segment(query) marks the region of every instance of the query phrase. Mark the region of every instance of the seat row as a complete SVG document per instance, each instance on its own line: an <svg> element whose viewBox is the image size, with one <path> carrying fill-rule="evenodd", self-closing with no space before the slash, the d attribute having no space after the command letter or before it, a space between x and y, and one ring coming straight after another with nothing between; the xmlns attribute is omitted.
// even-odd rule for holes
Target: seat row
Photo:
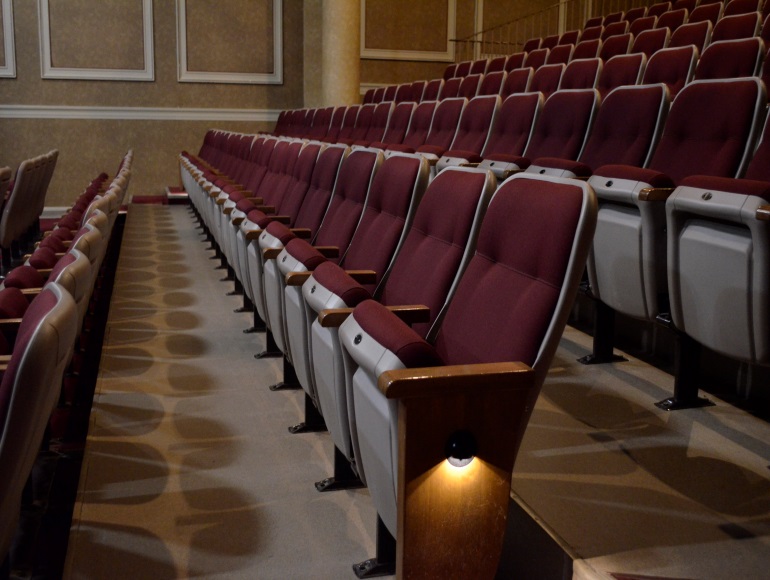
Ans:
<svg viewBox="0 0 770 580"><path fill-rule="evenodd" d="M252 146L273 148L271 156L296 157L295 167L302 165L309 185L299 186L300 179L287 178L286 192L307 189L296 219L269 218L264 206L245 213L244 190L234 197L220 195L226 179L196 155L181 156L182 178L201 220L223 253L228 254L227 229L244 234L247 274L240 273L246 293L253 296L279 345L302 379L311 416L326 419L332 434L354 441L381 441L374 449L363 445L356 454L336 452L335 464L368 483L379 515L378 535L386 547L395 535L404 550L400 565L410 570L424 569L441 536L419 533L421 501L402 500L406 511L397 527L394 461L399 453L429 453L430 462L447 462L445 444L459 428L479 444L479 457L495 466L496 493L487 503L495 511L505 503L516 446L558 341L585 262L596 211L594 195L585 183L529 174L515 176L497 188L495 176L482 169L450 167L429 182L430 168L424 156L396 152L386 159L382 151L316 143L302 143L260 138ZM355 381L350 384L363 408L348 412L345 401L325 404L308 382L317 368L306 357L324 355L309 346L309 328L319 317L315 309L336 319L333 336L343 336L348 323L361 372L348 365L350 379L369 376L369 383L386 368L375 352L390 352L391 369L432 366L444 376L437 381L469 381L465 386L446 387L441 397L427 382L417 400L408 395L403 404L455 405L461 399L495 405L499 416L491 417L487 411L466 414L460 423L448 413L436 413L438 429L421 423L422 412L406 420L407 409L394 408L384 424L363 420L357 424L375 429L352 433L350 417L370 414L366 397L376 406L395 404L398 388L384 395L376 387L359 397ZM455 540L499 555L505 518L485 517ZM440 444L427 446L422 436L393 442L392 424L400 418L440 439ZM359 573L393 571L384 547L378 557L356 566ZM471 324L470 312L498 327L477 337L462 330ZM286 227L282 222L298 224L315 207L323 214L316 230ZM430 525L460 527L464 509L453 522L446 512L433 512ZM280 180L267 171L254 195L274 191ZM499 290L512 300L501 312L487 308ZM329 364L344 382L339 343ZM498 281L479 292L478 277L485 275ZM463 559L449 558L440 562L438 570L449 570ZM473 498L480 490L471 480L462 494ZM551 224L533 238L532 223ZM497 565L494 557L482 566L490 575ZM319 428L309 420L295 433ZM402 475L416 480L424 467ZM338 473L337 488L352 483ZM416 324L412 331L393 312ZM240 267L232 255L228 260L236 272ZM346 324L338 305L348 307ZM365 325L366 339L356 325ZM218 215L232 217L228 225ZM320 489L335 489L327 481ZM386 325L393 333L378 332Z"/></svg>
<svg viewBox="0 0 770 580"><path fill-rule="evenodd" d="M701 53L693 44L657 50L649 59L642 53L615 56L605 62L598 58L574 60L567 65L545 65L536 71L531 68L515 69L510 72L491 73L482 79L471 76L463 79L462 84L473 85L467 93L471 97L447 97L440 101L499 94L504 99L513 94L528 92L541 92L547 97L557 90L597 88L603 98L615 87L627 85L665 83L673 96L686 84L692 80L729 78L761 75L766 82L770 77L770 62L765 57L765 44L759 37L712 43ZM403 144L415 148L411 135L429 128L433 118L430 112L442 108L432 100L418 103L409 102L354 105L345 107L283 111L275 127L275 135L385 148Z"/></svg>
<svg viewBox="0 0 770 580"><path fill-rule="evenodd" d="M407 493L396 455L402 452L395 416L404 409L388 397L388 384L404 390L417 379L391 375L390 366L431 366L456 347L465 352L455 363L513 359L502 353L543 332L509 333L523 310L534 315L541 308L519 294L521 279L504 288L498 282L508 277L486 270L500 261L497 249L478 250L484 244L511 239L506 233L485 234L478 196L464 202L456 198L467 183L494 183L493 169L503 182L497 194L509 187L543 191L543 200L562 186L584 186L598 197L598 222L588 263L587 293L598 301L597 312L626 311L611 298L660 297L692 313L697 322L681 319L672 306L673 319L665 324L689 341L710 346L720 323L708 324L728 290L741 304L741 311L759 316L731 317L731 334L726 339L733 357L767 365L768 360L755 355L768 340L766 271L770 131L766 128L757 148L758 135L765 121L766 92L759 79L695 80L681 90L669 107L669 93L664 85L616 88L599 107L596 90L557 91L544 104L525 142L530 162L513 155L502 160L482 159L480 168L437 163L433 180L427 156L215 131L207 136L199 155L183 154L180 158L184 183L203 224L269 331L265 356L274 351L284 354L284 381L276 389L299 383L305 394L305 421L292 429L296 432L328 428L335 444L334 476L317 482L319 491L367 483L384 527L393 534ZM549 244L529 231L525 239L516 239L520 258L540 272L551 263L539 253ZM525 217L548 237L563 231L518 207L504 214L503 222ZM723 287L712 292L702 279L714 266L726 269ZM468 305L479 298L493 311L480 318ZM698 399L678 390L668 408ZM402 330L393 317L402 317L415 325L416 336ZM467 248L478 226L477 252ZM550 293L539 287L530 297L539 300ZM691 374L698 365L690 360L681 367ZM738 346L728 338L734 335L747 336ZM457 273L472 254L466 271L458 280ZM438 270L445 262L453 264L449 273ZM651 279L648 267L665 274ZM465 382L444 377L442 385ZM311 209L317 224L309 228Z"/></svg>
<svg viewBox="0 0 770 580"><path fill-rule="evenodd" d="M11 268L13 260L20 256L21 248L29 243L39 232L39 219L44 209L46 193L54 172L58 156L58 150L53 150L47 153L22 161L14 174L10 168L0 168L0 209L2 213L0 220L0 250L2 254L2 262L0 266L4 274Z"/></svg>
<svg viewBox="0 0 770 580"><path fill-rule="evenodd" d="M63 449L62 437L71 425L62 418L62 410L72 408L89 378L95 382L95 371L88 370L83 361L96 359L93 342L81 330L90 325L88 311L100 282L99 274L122 200L129 182L132 156L130 151L123 159L115 178L110 181L105 173L94 179L76 201L72 208L40 242L25 264L11 270L0 288L0 468L4 475L0 480L0 568L6 576L12 566L10 548L17 530L22 502L36 501L35 497L21 500L40 449ZM95 315L104 317L104 308Z"/></svg>

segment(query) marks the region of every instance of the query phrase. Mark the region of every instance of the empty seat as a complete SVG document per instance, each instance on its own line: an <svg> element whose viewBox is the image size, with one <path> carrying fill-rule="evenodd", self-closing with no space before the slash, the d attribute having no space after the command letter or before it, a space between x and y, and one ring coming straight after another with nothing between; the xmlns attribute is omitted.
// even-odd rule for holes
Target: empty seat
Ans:
<svg viewBox="0 0 770 580"><path fill-rule="evenodd" d="M574 45L568 44L560 44L550 50L545 64L567 64L570 60L574 49Z"/></svg>
<svg viewBox="0 0 770 580"><path fill-rule="evenodd" d="M634 85L640 83L647 62L647 58L645 54L640 52L626 55L619 55L612 58L605 62L600 72L596 87L603 98L614 88L626 85Z"/></svg>
<svg viewBox="0 0 770 580"><path fill-rule="evenodd" d="M310 139L321 141L324 140L329 130L334 112L334 107L329 107L316 110L313 119L311 129L307 136ZM370 98L373 99L373 89Z"/></svg>
<svg viewBox="0 0 770 580"><path fill-rule="evenodd" d="M624 19L631 24L638 19L646 16L647 10L647 6L642 6L629 9L625 12Z"/></svg>
<svg viewBox="0 0 770 580"><path fill-rule="evenodd" d="M454 76L456 77L463 78L469 74L470 74L471 69L473 62L471 61L465 61L458 63Z"/></svg>
<svg viewBox="0 0 770 580"><path fill-rule="evenodd" d="M692 10L688 19L688 23L695 23L705 21L711 22L712 26L715 25L722 16L723 8L723 2L714 2L709 4L703 4L703 3Z"/></svg>
<svg viewBox="0 0 770 580"><path fill-rule="evenodd" d="M499 71L486 74L478 90L478 96L489 95L496 95L501 93L504 84L506 80L507 74L505 71Z"/></svg>
<svg viewBox="0 0 770 580"><path fill-rule="evenodd" d="M523 53L528 53L538 49L541 47L542 39L539 37L533 37L526 41L522 48Z"/></svg>
<svg viewBox="0 0 770 580"><path fill-rule="evenodd" d="M629 31L632 34L636 37L641 33L648 30L654 29L657 22L657 16L647 16L639 18L630 24Z"/></svg>
<svg viewBox="0 0 770 580"><path fill-rule="evenodd" d="M398 87L397 85L390 85L385 87L385 91L383 95L382 102L390 102L394 101Z"/></svg>
<svg viewBox="0 0 770 580"><path fill-rule="evenodd" d="M578 59L594 58L598 57L603 42L599 39L593 39L591 40L581 40L576 46L573 52L572 59Z"/></svg>
<svg viewBox="0 0 770 580"><path fill-rule="evenodd" d="M526 53L522 52L520 52L509 55L506 61L504 69L507 72L511 72L512 70L520 68L524 66L524 61L526 57Z"/></svg>
<svg viewBox="0 0 770 580"><path fill-rule="evenodd" d="M749 13L758 12L762 12L762 4L761 0L729 0L725 6L724 11L724 16L730 16Z"/></svg>
<svg viewBox="0 0 770 580"><path fill-rule="evenodd" d="M602 31L600 38L604 41L611 37L626 34L628 31L629 26L628 22L624 21L619 21L613 23L609 25L605 25Z"/></svg>
<svg viewBox="0 0 770 580"><path fill-rule="evenodd" d="M406 134L400 144L394 143L388 144L387 150L414 151L424 144L430 130L437 103L436 101L424 101L415 108L412 114Z"/></svg>
<svg viewBox="0 0 770 580"><path fill-rule="evenodd" d="M320 490L350 485L355 473L356 457L351 443L346 386L347 382L337 330L344 317L344 308L347 314L362 301L373 296L385 306L422 305L428 309L427 316L413 327L422 337L426 336L448 300L454 282L472 255L479 226L496 183L487 172L465 168L449 168L436 177L427 188L402 247L396 256L387 277L376 291L370 294L352 278L330 264L319 267L302 289L303 298L313 313L311 328L311 397L321 412L335 446L335 457L341 455L342 462L335 461L335 475L316 484ZM318 320L316 315L333 308L339 316L334 323L329 315ZM352 464L353 472L344 477L348 463Z"/></svg>
<svg viewBox="0 0 770 580"><path fill-rule="evenodd" d="M686 9L679 9L677 10L672 10L659 16L656 24L656 28L667 28L673 32L680 26L687 22L688 12Z"/></svg>
<svg viewBox="0 0 770 580"><path fill-rule="evenodd" d="M450 98L455 98L458 96L460 87L463 80L464 79L459 77L455 77L445 81L441 89L438 99L442 100Z"/></svg>
<svg viewBox="0 0 770 580"><path fill-rule="evenodd" d="M411 83L402 83L404 84L398 85L394 99L395 103L405 102L412 100L412 92Z"/></svg>
<svg viewBox="0 0 770 580"><path fill-rule="evenodd" d="M473 61L473 62L470 68L469 75L483 75L486 73L488 64L488 59L481 59Z"/></svg>
<svg viewBox="0 0 770 580"><path fill-rule="evenodd" d="M746 77L759 75L761 66L765 55L764 42L757 37L735 40L729 40L713 42L707 47L699 61L695 73L695 78L700 80L707 79L712 79Z"/></svg>
<svg viewBox="0 0 770 580"><path fill-rule="evenodd" d="M648 7L647 14L649 16L658 16L658 17L664 13L671 11L672 7L671 2L660 2Z"/></svg>
<svg viewBox="0 0 770 580"><path fill-rule="evenodd" d="M507 177L509 173L517 167L516 162L523 154L529 141L534 126L544 104L543 96L539 93L516 93L506 98L503 102L482 154L483 160L480 164L482 168L490 170L499 178Z"/></svg>
<svg viewBox="0 0 770 580"><path fill-rule="evenodd" d="M421 101L435 101L439 99L439 96L443 89L445 83L444 79L434 79L427 82L423 92Z"/></svg>
<svg viewBox="0 0 770 580"><path fill-rule="evenodd" d="M627 22L627 21L624 17L624 11L617 11L619 12L614 12L606 15L602 20L602 24L604 27L624 21Z"/></svg>
<svg viewBox="0 0 770 580"><path fill-rule="evenodd" d="M363 100L363 104L372 103L374 102L374 94L376 89L374 88L370 88L365 92Z"/></svg>
<svg viewBox="0 0 770 580"><path fill-rule="evenodd" d="M357 105L350 105L344 113L344 118L342 124L336 137L335 142L339 142L344 143L348 142L352 143L352 137L355 131L356 121L358 115L361 107ZM384 99L383 102L389 102L393 99Z"/></svg>
<svg viewBox="0 0 770 580"><path fill-rule="evenodd" d="M550 35L543 38L539 48L545 48L552 49L559 43L559 39L560 35L558 33L554 35Z"/></svg>
<svg viewBox="0 0 770 580"><path fill-rule="evenodd" d="M633 35L629 33L610 37L603 42L599 55L600 58L605 61L615 56L626 54L630 51L633 41Z"/></svg>
<svg viewBox="0 0 770 580"><path fill-rule="evenodd" d="M415 102L404 102L395 106L391 115L385 132L380 141L371 143L370 146L381 149L386 149L388 145L395 144L401 144L406 135L413 111L417 106Z"/></svg>
<svg viewBox="0 0 770 580"><path fill-rule="evenodd" d="M603 16L595 16L587 19L583 27L584 29L589 28L594 28L602 25L603 20Z"/></svg>
<svg viewBox="0 0 770 580"><path fill-rule="evenodd" d="M536 70L541 66L544 65L549 53L549 49L545 48L543 49L538 49L528 52L524 60L523 67L530 67Z"/></svg>
<svg viewBox="0 0 770 580"><path fill-rule="evenodd" d="M672 10L687 9L690 14L698 4L698 0L676 0L672 6Z"/></svg>
<svg viewBox="0 0 770 580"><path fill-rule="evenodd" d="M697 22L690 22L678 28L672 35L669 43L669 47L679 47L689 45L694 45L698 50L700 54L711 40L712 29L712 25L709 19Z"/></svg>
<svg viewBox="0 0 770 580"><path fill-rule="evenodd" d="M480 74L469 74L461 82L456 96L470 99L476 96L482 81L484 75Z"/></svg>
<svg viewBox="0 0 770 580"><path fill-rule="evenodd" d="M603 27L599 24L598 26L588 27L584 29L581 35L581 42L600 39L603 31Z"/></svg>
<svg viewBox="0 0 770 580"><path fill-rule="evenodd" d="M656 52L668 46L670 39L671 33L668 28L657 28L641 32L635 37L631 52L642 52L647 56L648 60Z"/></svg>
<svg viewBox="0 0 770 580"><path fill-rule="evenodd" d="M437 168L439 172L450 165L461 165L471 163L478 163L482 160L480 155L486 144L490 132L494 127L497 114L501 105L501 98L497 95L479 96L470 100L461 115L456 134L448 150L443 153L437 163Z"/></svg>
<svg viewBox="0 0 770 580"><path fill-rule="evenodd" d="M764 93L757 79L733 79L713 81L694 81L684 87L672 104L660 140L647 169L613 165L598 168L589 180L602 202L592 255L588 270L592 293L600 302L594 334L594 354L586 359L598 362L610 360L612 356L612 312L617 311L631 317L650 321L668 309L666 283L665 200L671 189L690 175L735 176L745 166L756 125L757 116L767 103Z"/></svg>
<svg viewBox="0 0 770 580"><path fill-rule="evenodd" d="M649 59L644 73L643 84L665 83L669 88L673 97L692 79L698 59L698 51L692 44L683 47L662 49L653 54Z"/></svg>
<svg viewBox="0 0 770 580"><path fill-rule="evenodd" d="M454 77L457 66L456 62L451 64L447 65L444 71L442 78L445 80L447 80Z"/></svg>
<svg viewBox="0 0 770 580"><path fill-rule="evenodd" d="M385 102L374 105L371 120L365 134L361 138L356 140L354 144L360 146L368 146L374 142L381 142L385 135L386 130L388 127L390 118L394 109L394 103L390 102ZM411 92L411 85L406 85ZM412 102L408 98L406 102Z"/></svg>
<svg viewBox="0 0 770 580"><path fill-rule="evenodd" d="M507 58L506 56L499 56L501 57L496 57L489 60L486 71L486 74L497 72L504 71Z"/></svg>
<svg viewBox="0 0 770 580"><path fill-rule="evenodd" d="M324 140L332 143L336 142L338 136L343 124L346 111L346 107L342 106L336 108L333 113L330 125Z"/></svg>
<svg viewBox="0 0 770 580"><path fill-rule="evenodd" d="M527 92L529 89L534 72L532 68L528 67L524 68L515 69L508 73L501 89L501 96L504 98L512 94Z"/></svg>
<svg viewBox="0 0 770 580"><path fill-rule="evenodd" d="M563 73L559 86L559 90L568 89L586 89L595 87L599 76L603 67L601 58L585 59L574 60L568 64Z"/></svg>
<svg viewBox="0 0 770 580"><path fill-rule="evenodd" d="M761 14L757 12L748 13L730 16L726 16L719 20L714 27L712 35L712 42L747 38L759 35L762 24Z"/></svg>
<svg viewBox="0 0 770 580"><path fill-rule="evenodd" d="M457 131L459 120L468 101L463 98L441 100L436 108L431 122L430 129L423 144L415 149L419 153L429 158L437 160L450 146ZM413 152L403 148L395 148L402 151Z"/></svg>
<svg viewBox="0 0 770 580"><path fill-rule="evenodd" d="M552 65L543 65L535 71L530 84L530 90L543 93L546 99L559 88L560 80L565 68L565 64L554 64Z"/></svg>
<svg viewBox="0 0 770 580"><path fill-rule="evenodd" d="M495 552L487 565L475 560L461 575L494 576L505 527L504 514L509 501L510 476L516 449L523 434L528 409L533 405L564 327L582 270L595 220L595 200L589 187L577 181L552 181L542 177L522 175L507 181L493 197L481 227L477 250L459 284L432 346L381 306L369 300L359 305L340 328L340 339L357 367L352 380L355 434L360 452L360 462L376 511L392 535L398 527L402 550L413 563L418 557L421 570L431 558L431 572L444 577L467 565L463 554L437 561L430 557L438 547L432 534L416 535L408 532L415 523L411 494L396 491L399 474L399 458L426 444L422 434L433 431L436 442L441 441L424 469L444 463L446 438L461 424L473 432L481 449L495 440L510 444L505 463L496 465L501 480L490 485L498 491L487 516L473 526L468 514L423 508L435 518L427 526L458 530L458 546ZM479 390L485 379L460 381L466 388L451 393L430 381L432 394L396 405L376 387L385 369L485 363L516 360L534 367L533 386L514 390ZM411 421L414 429L420 422L421 413L411 414L404 405L418 402L435 418L434 428L420 429L419 442L407 437L399 444L395 428L399 421ZM444 479L429 484L423 477L423 469L410 473L407 467L400 476L410 490L412 479L421 478L426 486L444 485ZM505 392L518 393L504 406ZM498 424L506 433L485 429ZM447 377L461 368L446 367ZM452 399L455 409L439 401ZM407 353L403 346L412 343L415 349ZM419 376L404 369L402 376ZM466 488L461 494L475 493ZM472 502L477 515L478 502ZM387 396L397 396L394 389Z"/></svg>
<svg viewBox="0 0 770 580"><path fill-rule="evenodd" d="M426 81L414 81L411 85L410 97L408 100L414 103L418 103L421 102L426 85Z"/></svg>
<svg viewBox="0 0 770 580"><path fill-rule="evenodd" d="M574 45L578 42L580 35L580 30L572 30L563 33L559 39L558 45L566 44L570 44Z"/></svg>

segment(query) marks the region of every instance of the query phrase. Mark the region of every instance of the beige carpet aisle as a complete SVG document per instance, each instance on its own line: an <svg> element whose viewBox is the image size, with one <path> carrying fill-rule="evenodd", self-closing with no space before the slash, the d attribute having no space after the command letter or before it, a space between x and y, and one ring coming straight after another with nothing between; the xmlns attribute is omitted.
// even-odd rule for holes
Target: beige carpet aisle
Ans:
<svg viewBox="0 0 770 580"><path fill-rule="evenodd" d="M219 281L224 272L216 269L187 208L181 206L131 205L128 214L75 511L65 572L68 578L341 578L352 577L351 565L374 554L375 514L366 490L318 494L312 483L332 473L329 435L290 435L286 428L301 419L300 392L270 392L267 387L278 380L279 359L256 361L251 355L263 348L263 335L243 335L242 330L250 325L251 315L234 313L242 298L224 296L233 286Z"/></svg>

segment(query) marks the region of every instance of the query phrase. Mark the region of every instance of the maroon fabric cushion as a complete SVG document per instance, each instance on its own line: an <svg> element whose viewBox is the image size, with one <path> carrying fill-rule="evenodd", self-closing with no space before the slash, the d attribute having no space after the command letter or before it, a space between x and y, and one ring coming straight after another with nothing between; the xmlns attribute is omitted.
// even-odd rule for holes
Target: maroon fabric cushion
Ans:
<svg viewBox="0 0 770 580"><path fill-rule="evenodd" d="M29 305L29 301L18 287L6 286L0 293L0 318L4 319L15 318L21 318L26 311Z"/></svg>
<svg viewBox="0 0 770 580"><path fill-rule="evenodd" d="M260 229L265 229L273 221L272 218L260 210L256 209L252 209L252 210L248 212L247 217L251 222L259 226ZM288 235L292 235L290 231Z"/></svg>
<svg viewBox="0 0 770 580"><path fill-rule="evenodd" d="M51 268L54 266L58 259L55 252L50 248L40 247L29 257L29 265L37 269L46 269Z"/></svg>
<svg viewBox="0 0 770 580"><path fill-rule="evenodd" d="M533 364L551 320L562 286L582 205L582 192L579 185L561 184L524 179L508 180L499 188L488 209L478 239L477 251L462 278L436 338L436 350L447 364L516 361Z"/></svg>
<svg viewBox="0 0 770 580"><path fill-rule="evenodd" d="M352 315L364 331L385 348L394 353L407 368L442 366L443 362L434 348L384 306L372 300L366 300L357 306Z"/></svg>
<svg viewBox="0 0 770 580"><path fill-rule="evenodd" d="M72 229L76 228L69 229L71 228L56 227L50 231L50 236L59 238L61 240L71 240L74 236Z"/></svg>
<svg viewBox="0 0 770 580"><path fill-rule="evenodd" d="M735 179L718 177L702 176L692 176L682 180L680 185L691 187L760 197L770 202L770 182L764 181L745 179Z"/></svg>
<svg viewBox="0 0 770 580"><path fill-rule="evenodd" d="M508 164L515 164L521 169L526 169L531 163L531 161L525 157L517 155L512 155L500 153L496 153L485 157L486 160ZM493 163L489 166L494 167Z"/></svg>
<svg viewBox="0 0 770 580"><path fill-rule="evenodd" d="M623 165L614 165L610 164L599 167L594 171L594 175L609 178L624 179L637 181L648 184L652 187L657 188L671 188L675 186L673 180L662 172L649 169Z"/></svg>
<svg viewBox="0 0 770 580"><path fill-rule="evenodd" d="M248 214L250 210L256 206L251 199L243 198L236 203L236 209L244 213Z"/></svg>
<svg viewBox="0 0 770 580"><path fill-rule="evenodd" d="M41 241L39 245L40 248L49 248L55 252L61 253L66 251L66 246L63 239L56 236L51 235L44 238Z"/></svg>
<svg viewBox="0 0 770 580"><path fill-rule="evenodd" d="M370 293L352 278L338 265L331 262L323 262L316 267L313 273L314 279L322 286L344 301L347 307L354 307L364 300L371 298Z"/></svg>
<svg viewBox="0 0 770 580"><path fill-rule="evenodd" d="M420 146L417 150L418 153L422 153L431 154L440 157L443 155L446 150L446 146L442 145L436 145L427 144Z"/></svg>
<svg viewBox="0 0 770 580"><path fill-rule="evenodd" d="M585 136L590 124L597 101L596 95L593 90L555 92L546 102L543 109L526 150L525 155L530 159L541 157L555 157L567 159L576 159L584 142Z"/></svg>
<svg viewBox="0 0 770 580"><path fill-rule="evenodd" d="M30 288L41 288L45 283L45 279L38 271L35 267L28 265L22 265L12 270L7 276L4 281L5 287L21 289Z"/></svg>
<svg viewBox="0 0 770 580"><path fill-rule="evenodd" d="M386 147L387 151L392 151L406 153L416 153L414 148L404 144L391 144Z"/></svg>
<svg viewBox="0 0 770 580"><path fill-rule="evenodd" d="M272 221L267 226L265 230L278 240L285 247L291 240L297 238L286 225L276 221Z"/></svg>
<svg viewBox="0 0 770 580"><path fill-rule="evenodd" d="M307 270L312 271L320 264L327 260L322 254L306 241L301 239L296 238L291 240L286 244L285 249L290 255L304 265Z"/></svg>
<svg viewBox="0 0 770 580"><path fill-rule="evenodd" d="M482 159L478 152L470 151L471 150L452 149L444 152L443 156L447 157L451 157L463 159L470 163L480 163Z"/></svg>
<svg viewBox="0 0 770 580"><path fill-rule="evenodd" d="M80 221L82 214L78 215L74 215L70 213L62 218L57 222L57 226L68 230L77 229L81 226Z"/></svg>

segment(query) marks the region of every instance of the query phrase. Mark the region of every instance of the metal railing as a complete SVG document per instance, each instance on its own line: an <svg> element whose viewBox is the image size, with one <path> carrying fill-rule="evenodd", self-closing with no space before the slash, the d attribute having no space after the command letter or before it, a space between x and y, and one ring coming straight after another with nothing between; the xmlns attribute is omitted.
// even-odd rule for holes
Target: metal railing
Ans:
<svg viewBox="0 0 770 580"><path fill-rule="evenodd" d="M524 44L530 38L548 36L582 28L589 17L609 14L655 3L648 0L561 0L544 9L525 14L508 22L475 33L467 37L451 40L455 49L455 62L506 55L521 51Z"/></svg>

